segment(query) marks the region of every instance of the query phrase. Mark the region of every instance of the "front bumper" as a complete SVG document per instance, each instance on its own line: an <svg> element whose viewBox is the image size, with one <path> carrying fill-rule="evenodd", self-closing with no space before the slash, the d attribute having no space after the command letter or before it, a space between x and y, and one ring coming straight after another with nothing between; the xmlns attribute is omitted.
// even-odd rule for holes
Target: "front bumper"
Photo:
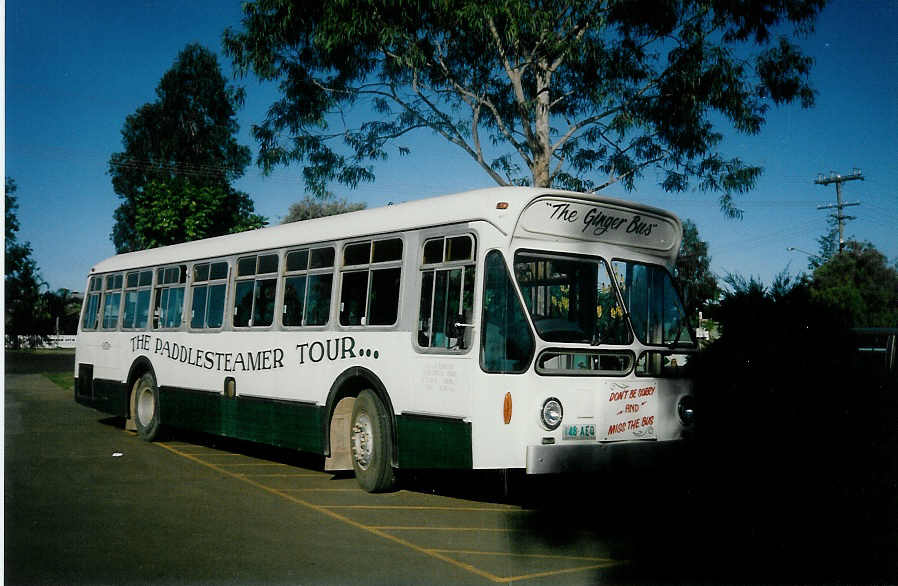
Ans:
<svg viewBox="0 0 898 586"><path fill-rule="evenodd" d="M526 459L526 474L557 474L594 471L624 463L630 466L656 467L663 464L670 464L687 457L688 442L683 440L662 441L653 440L631 441L578 444L533 445L527 446Z"/></svg>

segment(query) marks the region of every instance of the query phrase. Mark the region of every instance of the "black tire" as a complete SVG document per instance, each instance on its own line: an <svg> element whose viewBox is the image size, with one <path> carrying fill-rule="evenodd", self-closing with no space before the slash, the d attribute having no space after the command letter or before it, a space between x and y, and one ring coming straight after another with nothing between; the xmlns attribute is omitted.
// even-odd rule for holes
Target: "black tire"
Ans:
<svg viewBox="0 0 898 586"><path fill-rule="evenodd" d="M160 412L159 391L154 376L150 373L145 373L134 383L134 422L139 436L146 441L152 441L160 437Z"/></svg>
<svg viewBox="0 0 898 586"><path fill-rule="evenodd" d="M380 399L371 391L363 390L356 399L353 409L350 430L350 441L352 461L357 481L361 488L368 492L384 492L392 490L396 484L396 476L392 467L393 446L389 416Z"/></svg>

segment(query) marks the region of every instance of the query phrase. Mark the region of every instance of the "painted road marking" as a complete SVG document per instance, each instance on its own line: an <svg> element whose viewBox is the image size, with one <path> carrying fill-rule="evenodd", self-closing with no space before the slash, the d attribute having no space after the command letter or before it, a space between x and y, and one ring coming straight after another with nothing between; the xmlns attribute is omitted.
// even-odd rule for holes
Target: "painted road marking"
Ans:
<svg viewBox="0 0 898 586"><path fill-rule="evenodd" d="M468 527L447 527L425 526L371 526L374 528L386 531L436 531L479 532L501 532L505 533L512 532L520 532L525 530L520 529L500 528Z"/></svg>
<svg viewBox="0 0 898 586"><path fill-rule="evenodd" d="M489 507L464 507L430 506L397 505L325 505L326 508L333 509L356 510L411 510L467 512L474 511L491 512L529 513L523 509Z"/></svg>
<svg viewBox="0 0 898 586"><path fill-rule="evenodd" d="M438 549L433 547L430 551L442 553L449 553L469 555L500 556L534 558L559 559L581 561L589 561L606 563L608 562L619 563L611 558L586 556L578 556L551 554L518 553L508 552L487 552L479 550Z"/></svg>
<svg viewBox="0 0 898 586"><path fill-rule="evenodd" d="M318 478L327 478L331 475L318 473L238 473L240 476L257 478L255 477L288 477L286 478L295 477Z"/></svg>
<svg viewBox="0 0 898 586"><path fill-rule="evenodd" d="M487 552L472 550L455 550L426 548L387 532L405 530L409 527L381 527L363 524L335 511L335 509L348 510L418 510L480 512L527 513L521 509L510 507L456 507L357 505L329 506L319 505L290 494L294 489L280 489L268 486L253 478L266 475L235 472L228 469L237 466L254 466L250 464L222 466L202 459L196 455L182 450L170 444L159 442L155 444L175 454L212 470L248 484L265 492L275 495L363 531L482 577L494 583L503 583L605 568L624 563L606 558L596 558L543 554L519 554L499 552ZM513 576L499 576L453 557L453 555L462 555L504 557L529 557L549 560L586 561L599 562L588 565ZM285 476L322 477L327 474L296 473ZM285 463L257 463L258 466L274 465L288 467ZM447 530L472 531L476 529L463 528L443 529ZM478 531L491 531L479 527ZM359 489L346 489L355 491Z"/></svg>
<svg viewBox="0 0 898 586"><path fill-rule="evenodd" d="M253 462L251 463L220 464L220 466L225 468L246 467L263 467L267 466L284 467L288 466L285 464L273 462Z"/></svg>
<svg viewBox="0 0 898 586"><path fill-rule="evenodd" d="M592 570L609 568L626 562L615 560L609 558L544 554L524 554L505 552L488 552L473 550L431 549L432 552L449 555L453 554L458 555L485 556L507 558L511 557L544 559L553 560L584 561L596 562L588 565L529 573L512 576L498 577L497 582L508 583L524 580Z"/></svg>
<svg viewBox="0 0 898 586"><path fill-rule="evenodd" d="M364 492L359 488L282 488L283 491L288 492Z"/></svg>

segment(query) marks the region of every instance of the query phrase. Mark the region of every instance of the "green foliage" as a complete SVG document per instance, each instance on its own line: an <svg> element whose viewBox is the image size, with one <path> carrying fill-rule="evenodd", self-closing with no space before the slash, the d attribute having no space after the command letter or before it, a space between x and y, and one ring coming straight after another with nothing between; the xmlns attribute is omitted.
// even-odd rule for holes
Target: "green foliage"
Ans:
<svg viewBox="0 0 898 586"><path fill-rule="evenodd" d="M81 298L75 295L69 289L61 288L55 291L45 291L42 295L42 303L45 310L44 316L40 323L39 331L46 333L73 334L77 332L78 321L81 308Z"/></svg>
<svg viewBox="0 0 898 586"><path fill-rule="evenodd" d="M114 190L123 200L114 213L115 222L111 237L119 253L264 226L265 219L253 213L253 203L247 194L234 190L230 184L241 177L251 160L250 148L238 144L235 136L239 129L236 119L236 111L243 101L243 91L230 86L222 74L215 55L199 45L188 45L179 55L172 68L165 73L156 89L157 101L143 105L126 119L122 132L124 150L109 157L109 168ZM156 196L164 196L167 207L153 203ZM201 198L191 203L193 196Z"/></svg>
<svg viewBox="0 0 898 586"><path fill-rule="evenodd" d="M693 318L697 318L697 312L705 309L708 304L714 302L718 296L719 290L716 278L710 269L711 259L708 250L708 243L700 239L697 227L693 221L687 219L683 224L683 234L679 253L675 267L675 273L683 299L687 315Z"/></svg>
<svg viewBox="0 0 898 586"><path fill-rule="evenodd" d="M14 195L17 190L17 186L14 179L7 177L5 179L5 238L7 245L12 241L16 241L16 234L20 228L20 224L14 211L18 208L17 197ZM7 264L7 273L9 273Z"/></svg>
<svg viewBox="0 0 898 586"><path fill-rule="evenodd" d="M898 327L898 270L888 265L887 259L872 244L850 241L845 244L843 251L837 253L814 271L811 292L814 299L830 307L835 318L854 327Z"/></svg>
<svg viewBox="0 0 898 586"><path fill-rule="evenodd" d="M828 232L817 239L819 250L819 255L809 256L809 270L815 270L834 256L838 250L839 233L838 226L838 218L834 215L828 216Z"/></svg>
<svg viewBox="0 0 898 586"><path fill-rule="evenodd" d="M312 199L314 198L307 196L301 200L291 205L287 214L282 223L288 223L335 215L361 210L367 208L364 202L353 203L344 198L333 200Z"/></svg>
<svg viewBox="0 0 898 586"><path fill-rule="evenodd" d="M134 225L144 247L150 248L258 228L264 224L264 218L252 213L252 205L247 195L222 185L194 185L191 180L176 179L169 183L151 181L137 198ZM223 227L219 222L226 222Z"/></svg>
<svg viewBox="0 0 898 586"><path fill-rule="evenodd" d="M49 333L47 326L48 315L45 300L40 290L47 284L41 278L37 263L32 257L33 251L29 242L19 243L17 237L20 226L16 213L18 203L16 194L17 186L14 180L7 177L5 183L5 332L14 347L19 347L19 336L33 334L39 335Z"/></svg>
<svg viewBox="0 0 898 586"><path fill-rule="evenodd" d="M812 105L815 93L808 84L811 60L785 38L771 35L789 25L808 33L825 0L761 0L754 2L679 0L613 0L609 2L554 2L522 0L483 3L471 0L407 3L391 0L303 3L287 0L259 0L245 3L242 30L225 32L224 47L239 72L279 83L281 98L270 106L266 119L252 130L260 146L259 164L266 172L279 165L301 164L310 191L321 196L333 180L351 187L374 179L374 162L411 152L403 137L418 129L427 129L462 149L498 184L526 184L596 191L617 180L630 190L649 171L668 192L695 187L720 194L720 208L730 216L739 216L734 197L754 187L762 169L718 151L722 137L719 122L747 135L760 132L770 103ZM375 114L354 127L346 123L355 107Z"/></svg>

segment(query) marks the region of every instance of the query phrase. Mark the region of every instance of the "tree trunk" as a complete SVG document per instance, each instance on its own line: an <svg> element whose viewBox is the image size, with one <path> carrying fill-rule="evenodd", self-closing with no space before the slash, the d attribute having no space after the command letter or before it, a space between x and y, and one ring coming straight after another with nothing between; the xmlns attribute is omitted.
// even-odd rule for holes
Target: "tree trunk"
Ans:
<svg viewBox="0 0 898 586"><path fill-rule="evenodd" d="M536 94L535 117L536 143L534 147L532 172L534 187L550 187L550 169L552 154L550 139L550 94L549 89L551 73L547 69L549 64L541 63L540 70L536 76L537 96Z"/></svg>

